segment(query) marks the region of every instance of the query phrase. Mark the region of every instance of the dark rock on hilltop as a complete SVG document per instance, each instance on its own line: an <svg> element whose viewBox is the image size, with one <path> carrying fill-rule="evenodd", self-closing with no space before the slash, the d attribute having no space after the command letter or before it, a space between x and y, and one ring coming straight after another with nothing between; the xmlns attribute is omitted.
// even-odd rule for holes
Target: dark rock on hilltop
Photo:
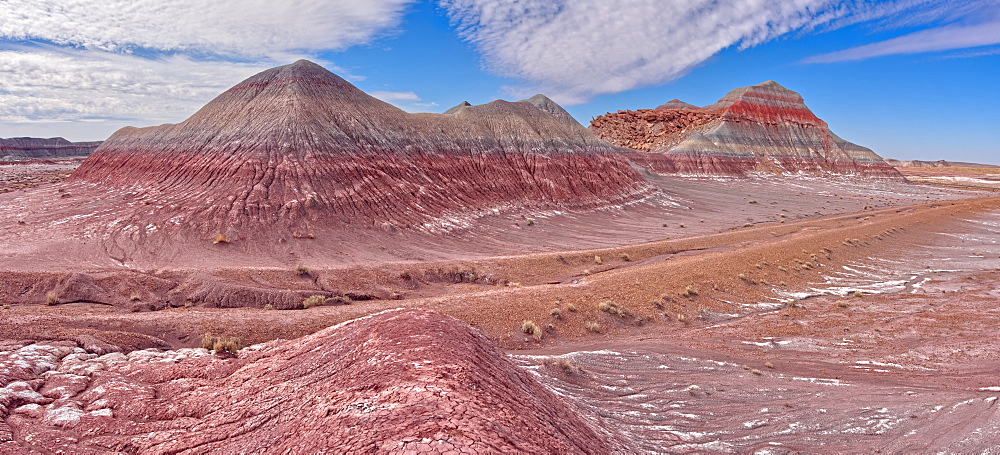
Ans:
<svg viewBox="0 0 1000 455"><path fill-rule="evenodd" d="M90 142L72 142L60 137L46 138L15 137L17 138L0 138L0 161L20 161L38 159L53 159L79 157L89 156L101 143L100 141Z"/></svg>
<svg viewBox="0 0 1000 455"><path fill-rule="evenodd" d="M238 352L236 357L224 358L196 349L163 352L154 350L99 355L63 341L0 347L0 436L0 453L110 452L169 453L203 452L234 453L386 453L390 452L533 453L607 453L610 447L562 401L510 361L485 335L455 319L425 310L393 310L351 321L296 340L271 342ZM33 369L17 367L30 359Z"/></svg>
<svg viewBox="0 0 1000 455"><path fill-rule="evenodd" d="M590 128L602 139L643 153L635 155L636 161L659 172L705 175L731 175L740 176L755 172L776 173L806 173L820 175L840 174L880 178L901 179L900 174L869 149L844 140L832 133L828 125L810 111L799 94L771 81L753 86L735 89L714 104L699 108L675 99L655 109L609 113L594 119Z"/></svg>

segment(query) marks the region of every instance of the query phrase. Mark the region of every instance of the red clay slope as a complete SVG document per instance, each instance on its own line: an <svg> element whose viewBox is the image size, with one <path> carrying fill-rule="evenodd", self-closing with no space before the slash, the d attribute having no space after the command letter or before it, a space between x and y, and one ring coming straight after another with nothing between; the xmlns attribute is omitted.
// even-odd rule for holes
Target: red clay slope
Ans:
<svg viewBox="0 0 1000 455"><path fill-rule="evenodd" d="M735 89L713 105L700 108L675 100L654 109L609 113L594 120L590 128L600 137L612 143L646 153L634 155L636 161L658 172L704 175L723 175L742 176L755 172L778 173L837 174L902 180L900 174L869 149L846 141L832 133L827 124L810 111L799 94L770 81L753 86Z"/></svg>
<svg viewBox="0 0 1000 455"><path fill-rule="evenodd" d="M355 320L293 341L277 341L241 351L236 358L224 359L196 350L97 355L60 343L28 345L11 351L1 347L0 366L30 360L47 372L0 369L0 453L108 453L402 453L608 453L609 447L562 401L517 367L482 333L450 317L424 310L395 310Z"/></svg>
<svg viewBox="0 0 1000 455"><path fill-rule="evenodd" d="M158 209L159 216L204 233L232 232L241 237L252 237L257 230L273 238L280 232L313 232L320 227L430 228L451 222L515 208L591 208L634 199L649 190L648 184L624 161L613 156L621 150L597 139L582 126L567 124L528 103L494 102L464 109L455 114L409 114L369 96L341 78L306 60L264 71L231 88L182 123L146 128L125 128L113 134L69 180L137 193L139 198L171 202Z"/></svg>

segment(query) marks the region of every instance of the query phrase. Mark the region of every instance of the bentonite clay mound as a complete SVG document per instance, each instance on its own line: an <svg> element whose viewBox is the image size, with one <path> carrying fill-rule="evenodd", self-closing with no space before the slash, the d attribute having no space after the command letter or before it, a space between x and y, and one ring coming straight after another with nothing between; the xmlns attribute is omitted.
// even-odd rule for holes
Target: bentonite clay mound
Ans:
<svg viewBox="0 0 1000 455"><path fill-rule="evenodd" d="M140 453L327 453L447 452L462 453L606 453L609 447L562 401L517 367L483 334L453 318L424 310L393 310L341 324L297 340L272 342L248 348L229 358L210 355L205 349L151 350L97 355L64 341L0 347L0 453L105 453L110 451ZM16 367L29 362L33 370Z"/></svg>
<svg viewBox="0 0 1000 455"><path fill-rule="evenodd" d="M869 149L846 141L832 133L827 124L810 111L799 94L770 80L754 86L735 89L714 104L701 108L674 99L658 108L609 113L593 120L591 128L598 136L612 143L647 153L635 154L633 159L658 172L706 175L725 175L742 176L752 172L784 173L841 174L901 180L900 174Z"/></svg>
<svg viewBox="0 0 1000 455"><path fill-rule="evenodd" d="M582 126L571 124L529 103L500 101L464 108L453 114L410 114L372 97L319 66L305 60L265 71L231 88L182 123L146 128L125 128L115 133L69 180L129 191L178 224L204 232L231 233L238 237L252 237L258 232L296 231L305 234L324 226L379 227L389 230L438 226L441 218L461 220L515 208L556 207L560 209L591 208L635 199L650 190L648 185L625 161L612 156L621 150L597 139Z"/></svg>
<svg viewBox="0 0 1000 455"><path fill-rule="evenodd" d="M0 138L0 161L15 161L41 159L50 159L88 156L100 145L101 141L91 142L71 142L61 137L47 138L15 137L17 138Z"/></svg>

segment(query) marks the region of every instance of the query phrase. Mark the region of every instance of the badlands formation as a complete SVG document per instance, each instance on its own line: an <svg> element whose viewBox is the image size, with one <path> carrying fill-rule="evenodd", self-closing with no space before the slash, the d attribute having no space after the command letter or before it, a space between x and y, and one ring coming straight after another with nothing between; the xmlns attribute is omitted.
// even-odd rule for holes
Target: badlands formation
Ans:
<svg viewBox="0 0 1000 455"><path fill-rule="evenodd" d="M614 144L650 153L639 157L640 162L656 171L701 175L705 174L742 176L754 172L832 174L884 178L900 178L899 173L871 150L844 140L832 133L828 125L810 111L799 94L785 88L771 80L757 85L734 89L713 105L697 107L675 99L654 109L609 113L593 120L591 128L598 136Z"/></svg>
<svg viewBox="0 0 1000 455"><path fill-rule="evenodd" d="M464 103L441 114L409 114L377 100L313 63L301 61L260 73L235 86L180 124L118 130L66 180L0 193L0 453L476 453L893 452L989 452L999 444L1000 302L992 285L1000 276L1000 198L979 188L911 183L871 151L840 139L791 92L772 82L737 90L704 109L674 100L656 109L609 113L585 128L542 94L518 102Z"/></svg>

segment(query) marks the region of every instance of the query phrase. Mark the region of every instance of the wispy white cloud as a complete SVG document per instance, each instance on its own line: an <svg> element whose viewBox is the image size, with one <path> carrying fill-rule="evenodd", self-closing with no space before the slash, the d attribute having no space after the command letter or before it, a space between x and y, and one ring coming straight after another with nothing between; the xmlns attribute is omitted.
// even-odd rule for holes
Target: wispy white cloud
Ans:
<svg viewBox="0 0 1000 455"><path fill-rule="evenodd" d="M951 25L919 31L891 39L834 52L815 56L802 60L806 63L825 63L862 60L882 56L956 50L995 45L1000 44L1000 20L974 25Z"/></svg>
<svg viewBox="0 0 1000 455"><path fill-rule="evenodd" d="M417 94L411 91L403 91L399 92L391 91L372 91L368 93L374 97L390 103L401 101L411 102L416 101L420 101L421 99Z"/></svg>
<svg viewBox="0 0 1000 455"><path fill-rule="evenodd" d="M373 36L397 24L412 0L282 0L182 0L137 2L133 0L3 0L0 4L0 38L40 40L98 50L118 51L142 48L170 51L191 51L252 57L280 55L291 50L304 51L323 49L335 49L366 42Z"/></svg>
<svg viewBox="0 0 1000 455"><path fill-rule="evenodd" d="M191 114L202 104L223 91L235 82L263 69L259 64L196 61L182 55L153 59L88 50L65 50L52 47L42 48L21 48L0 51L0 122L17 123L45 120L77 121L112 118L160 122Z"/></svg>
<svg viewBox="0 0 1000 455"><path fill-rule="evenodd" d="M495 72L525 81L526 86L512 89L517 93L545 92L561 103L570 104L585 102L595 95L614 93L667 82L681 76L727 47L749 48L792 33L814 33L864 22L880 22L879 27L893 27L902 22L941 20L971 9L966 5L976 1L900 0L885 2L858 0L734 0L723 2L712 0L671 1L653 0L518 0L440 0L464 38L473 43L483 55L488 68Z"/></svg>
<svg viewBox="0 0 1000 455"><path fill-rule="evenodd" d="M394 105L407 112L427 112L432 111L439 107L439 103L425 101L415 93L411 91L381 91L378 90L369 92L371 96Z"/></svg>
<svg viewBox="0 0 1000 455"><path fill-rule="evenodd" d="M391 31L414 0L331 0L320 2L305 0L175 0L168 2L137 2L130 0L0 0L0 136L44 134L53 130L51 124L57 122L64 135L85 139L105 138L113 130L128 123L138 126L182 120L227 88L262 69L305 57L315 59L315 52L345 48L367 42ZM319 62L335 70L329 62Z"/></svg>

